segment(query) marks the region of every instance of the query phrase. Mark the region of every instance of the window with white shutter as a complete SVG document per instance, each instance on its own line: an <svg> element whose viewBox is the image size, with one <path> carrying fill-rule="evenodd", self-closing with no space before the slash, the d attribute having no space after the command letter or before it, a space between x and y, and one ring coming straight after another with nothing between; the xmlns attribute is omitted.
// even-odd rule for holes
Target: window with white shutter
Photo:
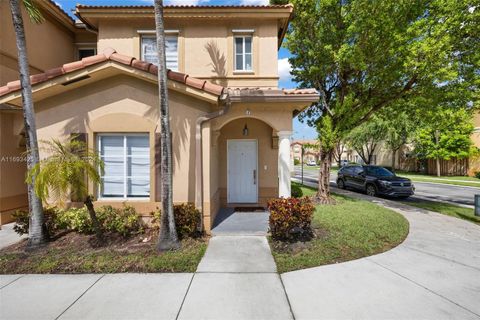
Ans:
<svg viewBox="0 0 480 320"><path fill-rule="evenodd" d="M148 198L150 195L150 153L149 138L148 134L100 134L97 138L97 144L99 153L104 163L104 173L101 179L100 198Z"/></svg>
<svg viewBox="0 0 480 320"><path fill-rule="evenodd" d="M153 35L143 35L141 38L141 60L152 63L158 65L158 61L156 41L156 37ZM166 53L166 64L167 68L174 71L178 71L178 39L177 35L165 35Z"/></svg>
<svg viewBox="0 0 480 320"><path fill-rule="evenodd" d="M234 56L235 62L234 60L235 71L253 71L252 62L252 36L234 36L234 50L235 54Z"/></svg>

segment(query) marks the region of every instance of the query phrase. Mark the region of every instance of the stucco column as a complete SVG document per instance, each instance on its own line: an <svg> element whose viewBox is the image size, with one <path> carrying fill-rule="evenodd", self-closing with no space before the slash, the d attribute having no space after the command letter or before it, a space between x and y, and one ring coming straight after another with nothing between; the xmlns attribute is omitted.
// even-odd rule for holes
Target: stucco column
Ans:
<svg viewBox="0 0 480 320"><path fill-rule="evenodd" d="M291 186L290 177L291 179L290 170L290 137L292 133L291 131L279 131L278 134L279 138L278 159L278 167L279 189L279 197L284 197L286 198L291 196Z"/></svg>

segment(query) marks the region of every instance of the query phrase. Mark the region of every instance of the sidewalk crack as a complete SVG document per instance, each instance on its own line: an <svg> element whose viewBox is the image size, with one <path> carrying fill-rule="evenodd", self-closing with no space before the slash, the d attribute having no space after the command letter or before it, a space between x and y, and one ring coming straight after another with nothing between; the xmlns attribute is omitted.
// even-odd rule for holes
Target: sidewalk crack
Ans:
<svg viewBox="0 0 480 320"><path fill-rule="evenodd" d="M434 291L423 285L422 285L415 281L391 269L379 263L368 258L364 258L368 261L377 265L382 268L389 271L402 278L420 287L437 296L452 303L461 308L475 315L480 318L480 315L473 311L446 297Z"/></svg>
<svg viewBox="0 0 480 320"><path fill-rule="evenodd" d="M0 287L0 290L3 289L11 284L15 282L21 278L25 276L26 275L19 275L17 278L11 281L4 285L5 286Z"/></svg>
<svg viewBox="0 0 480 320"><path fill-rule="evenodd" d="M54 319L57 320L67 311L80 299L92 288L95 284L103 278L106 274L104 274L100 277L91 285L77 298L62 312Z"/></svg>
<svg viewBox="0 0 480 320"><path fill-rule="evenodd" d="M187 288L187 290L184 296L181 304L176 316L175 320L177 320L178 319L182 309L185 301L190 289L191 285L196 274L196 272L194 273L193 274L189 284Z"/></svg>

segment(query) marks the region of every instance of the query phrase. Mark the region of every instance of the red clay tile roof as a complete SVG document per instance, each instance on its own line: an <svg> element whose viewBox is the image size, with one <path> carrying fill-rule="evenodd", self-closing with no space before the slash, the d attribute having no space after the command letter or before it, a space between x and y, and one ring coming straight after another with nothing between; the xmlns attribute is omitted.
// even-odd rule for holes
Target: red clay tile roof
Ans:
<svg viewBox="0 0 480 320"><path fill-rule="evenodd" d="M84 58L81 60L65 64L62 66L48 70L43 73L30 76L31 85L35 85L44 82L56 77L100 63L110 60L154 75L158 75L158 67L150 63L136 59L136 58L120 54L111 48L107 48L100 54ZM167 70L167 78L173 81L182 83L188 86L219 96L225 91L224 87L206 81L191 77L188 74ZM21 88L19 79L15 81L8 82L7 85L0 87L0 97L7 94L18 90Z"/></svg>
<svg viewBox="0 0 480 320"><path fill-rule="evenodd" d="M317 90L312 88L300 89L296 89L297 88L293 89L283 89L284 94L288 95L301 94L318 94Z"/></svg>

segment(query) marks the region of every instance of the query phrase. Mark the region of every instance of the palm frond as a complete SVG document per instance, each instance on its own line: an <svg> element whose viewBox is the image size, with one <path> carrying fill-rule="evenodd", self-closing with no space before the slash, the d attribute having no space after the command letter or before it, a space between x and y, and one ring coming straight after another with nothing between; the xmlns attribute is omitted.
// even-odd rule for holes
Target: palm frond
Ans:
<svg viewBox="0 0 480 320"><path fill-rule="evenodd" d="M104 170L104 163L96 152L88 150L84 142L74 140L64 143L57 139L53 139L50 141L42 141L42 149L47 156L27 174L27 182L31 182L35 176L35 192L41 199L45 200L52 198L60 202L67 199L72 193L78 198L85 198L88 194L88 186L85 182L86 177L95 184L99 184Z"/></svg>
<svg viewBox="0 0 480 320"><path fill-rule="evenodd" d="M28 15L31 21L38 24L44 22L44 18L41 12L37 7L34 2L34 0L22 0Z"/></svg>

